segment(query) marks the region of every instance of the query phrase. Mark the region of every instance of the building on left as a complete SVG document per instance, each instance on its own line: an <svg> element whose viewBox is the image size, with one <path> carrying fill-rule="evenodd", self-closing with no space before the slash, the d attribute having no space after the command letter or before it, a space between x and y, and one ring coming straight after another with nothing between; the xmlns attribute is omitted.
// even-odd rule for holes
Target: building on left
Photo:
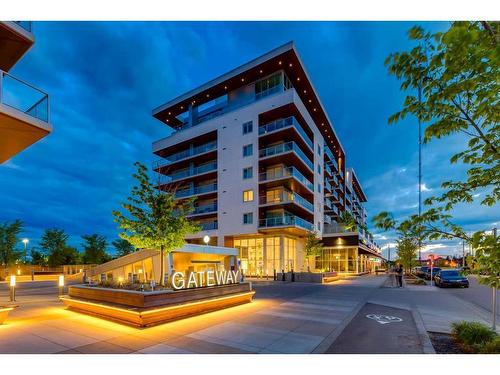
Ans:
<svg viewBox="0 0 500 375"><path fill-rule="evenodd" d="M0 21L0 163L3 163L49 134L52 130L50 119L49 95L42 90L14 75L9 72L34 44L35 40L31 21Z"/></svg>

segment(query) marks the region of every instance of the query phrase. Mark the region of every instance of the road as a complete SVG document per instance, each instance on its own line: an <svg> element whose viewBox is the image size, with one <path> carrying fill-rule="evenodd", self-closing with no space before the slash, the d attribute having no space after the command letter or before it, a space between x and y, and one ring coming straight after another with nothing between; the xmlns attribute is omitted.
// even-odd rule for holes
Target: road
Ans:
<svg viewBox="0 0 500 375"><path fill-rule="evenodd" d="M488 311L490 314L492 311L492 289L486 286L479 284L477 280L476 276L469 276L470 287L465 289L459 288L444 288L442 289L458 298L466 301L475 305L476 306ZM499 300L498 289L497 292L497 321L500 321Z"/></svg>

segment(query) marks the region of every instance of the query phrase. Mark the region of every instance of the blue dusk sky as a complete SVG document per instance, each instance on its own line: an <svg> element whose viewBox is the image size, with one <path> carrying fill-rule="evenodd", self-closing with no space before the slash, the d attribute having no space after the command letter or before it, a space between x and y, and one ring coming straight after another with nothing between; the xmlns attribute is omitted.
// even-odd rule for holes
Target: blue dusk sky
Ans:
<svg viewBox="0 0 500 375"><path fill-rule="evenodd" d="M396 79L388 74L383 62L389 53L412 48L405 33L414 23L408 22L61 22L35 22L33 27L37 42L12 70L12 74L41 88L50 94L53 133L0 166L0 221L22 220L25 224L24 236L29 237L31 246L36 246L44 228L63 228L70 236L71 244L80 248L82 234L97 233L104 235L110 242L118 237L118 229L111 214L127 197L134 182L131 176L135 160L150 165L154 158L151 151L152 142L170 134L171 130L150 115L153 108L288 41L294 41L311 79L326 109L346 152L348 165L354 168L368 198L366 205L369 217L383 210L392 211L397 218L417 212L418 194L418 163L417 122L413 117L390 127L386 118L400 109L404 96ZM458 136L425 144L423 151L424 197L439 193L441 181L451 178L464 178L465 166L448 164L450 156L465 147L465 138ZM456 221L468 230L488 229L498 225L498 210L477 204L456 207ZM462 247L454 241L438 241L428 245L425 250L445 255L458 254ZM380 233L372 228L380 245L395 244L393 233ZM423 23L426 28L434 31L447 29L449 23Z"/></svg>

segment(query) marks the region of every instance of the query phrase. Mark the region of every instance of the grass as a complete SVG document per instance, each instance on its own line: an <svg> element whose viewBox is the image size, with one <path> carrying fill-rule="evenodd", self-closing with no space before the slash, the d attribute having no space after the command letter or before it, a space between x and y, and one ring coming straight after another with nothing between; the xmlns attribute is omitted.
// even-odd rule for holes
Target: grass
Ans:
<svg viewBox="0 0 500 375"><path fill-rule="evenodd" d="M471 353L483 353L496 354L500 353L500 338L490 327L478 322L473 322L461 321L452 323L452 335L455 341L460 344L465 351Z"/></svg>

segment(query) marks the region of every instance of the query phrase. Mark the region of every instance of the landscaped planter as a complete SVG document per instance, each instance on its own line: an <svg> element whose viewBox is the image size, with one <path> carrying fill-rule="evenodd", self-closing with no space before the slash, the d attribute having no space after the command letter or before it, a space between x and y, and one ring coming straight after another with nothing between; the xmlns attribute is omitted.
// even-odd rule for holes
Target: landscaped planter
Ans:
<svg viewBox="0 0 500 375"><path fill-rule="evenodd" d="M11 311L17 307L18 306L0 306L0 324L4 324L3 323L7 318L7 317L10 312Z"/></svg>
<svg viewBox="0 0 500 375"><path fill-rule="evenodd" d="M68 295L60 298L68 308L129 324L144 327L221 309L245 303L251 302L254 294L250 283L234 284L192 289L175 290L166 290L150 292L145 292L78 285L69 287Z"/></svg>
<svg viewBox="0 0 500 375"><path fill-rule="evenodd" d="M334 272L324 272L320 273L312 272L294 272L293 281L298 282L321 283L328 283L339 279L337 272L333 271ZM285 281L292 281L292 272L285 272ZM283 281L283 273L277 273L277 281Z"/></svg>

